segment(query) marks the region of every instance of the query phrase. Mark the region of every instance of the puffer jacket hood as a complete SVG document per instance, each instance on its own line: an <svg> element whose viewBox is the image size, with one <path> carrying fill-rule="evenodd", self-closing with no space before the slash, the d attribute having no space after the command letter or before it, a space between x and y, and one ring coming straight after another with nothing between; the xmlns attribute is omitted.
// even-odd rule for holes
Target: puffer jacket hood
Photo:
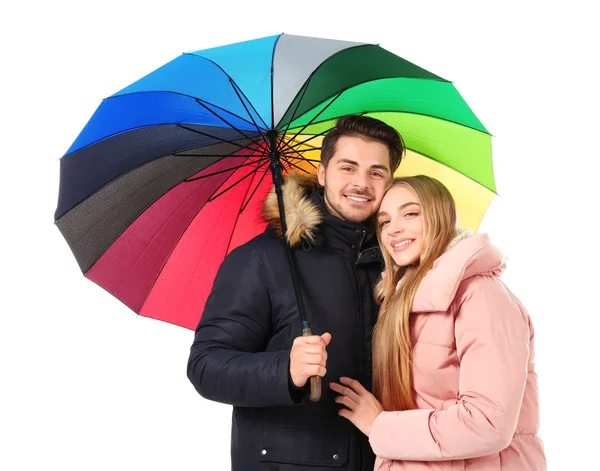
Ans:
<svg viewBox="0 0 600 471"><path fill-rule="evenodd" d="M287 227L287 241L291 247L297 246L304 240L313 243L319 226L323 220L323 216L320 210L312 201L310 196L312 191L320 186L316 175L307 175L291 172L285 177L282 189ZM266 197L263 209L263 217L268 222L269 226L279 237L283 237L277 197L274 187Z"/></svg>
<svg viewBox="0 0 600 471"><path fill-rule="evenodd" d="M413 312L442 311L447 311L455 297L461 282L478 275L483 275L487 274L499 277L505 269L505 258L498 248L492 245L487 234L478 234L467 237L469 232L459 231L457 239L445 253L436 260L432 268L421 282L413 303Z"/></svg>

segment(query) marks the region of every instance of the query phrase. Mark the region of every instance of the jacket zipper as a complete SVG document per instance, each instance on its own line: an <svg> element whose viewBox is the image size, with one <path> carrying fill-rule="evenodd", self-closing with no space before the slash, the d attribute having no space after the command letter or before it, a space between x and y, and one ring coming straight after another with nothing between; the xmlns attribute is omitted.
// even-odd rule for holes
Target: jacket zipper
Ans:
<svg viewBox="0 0 600 471"><path fill-rule="evenodd" d="M364 379L364 371L363 367L364 355L364 330L363 332L364 315L362 303L362 295L361 291L360 280L356 271L357 269L358 263L362 254L361 249L366 233L363 229L360 241L358 247L358 256L355 262L353 267L353 271L355 278L357 290L358 299L359 315L359 323L360 345L360 353L359 372L363 381Z"/></svg>
<svg viewBox="0 0 600 471"><path fill-rule="evenodd" d="M364 315L365 315L362 304L362 296L359 275L358 277L357 270L358 263L362 255L361 249L366 233L363 229L361 239L358 246L358 255L356 260L352 269L355 279L357 291L359 315L359 346L360 350L359 365L359 374L363 382L364 380L364 332L363 328L364 320ZM363 471L364 465L364 451L362 447L362 441L359 433L357 434L358 440L358 453L359 469Z"/></svg>

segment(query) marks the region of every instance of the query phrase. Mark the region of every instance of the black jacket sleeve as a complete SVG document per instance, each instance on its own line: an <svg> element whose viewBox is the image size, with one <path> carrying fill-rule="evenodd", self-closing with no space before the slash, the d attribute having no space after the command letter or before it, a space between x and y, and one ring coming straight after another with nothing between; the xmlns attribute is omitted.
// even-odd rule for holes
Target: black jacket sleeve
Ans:
<svg viewBox="0 0 600 471"><path fill-rule="evenodd" d="M190 353L187 370L188 377L200 395L207 399L237 406L257 407L294 404L298 399L291 394L289 386L289 351L265 351L270 338L272 314L267 278L270 274L266 269L258 249L254 247L242 246L229 254L221 265L197 329Z"/></svg>

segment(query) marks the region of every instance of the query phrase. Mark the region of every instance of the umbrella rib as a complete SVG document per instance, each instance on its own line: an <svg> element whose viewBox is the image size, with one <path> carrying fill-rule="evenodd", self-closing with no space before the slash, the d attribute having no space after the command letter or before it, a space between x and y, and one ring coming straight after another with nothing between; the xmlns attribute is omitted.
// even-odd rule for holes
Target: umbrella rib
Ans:
<svg viewBox="0 0 600 471"><path fill-rule="evenodd" d="M335 128L335 124L331 127L322 132L312 136L310 138L292 145L291 148L294 148L307 142L323 135ZM362 116L368 113L366 112L360 112L362 113L357 113L357 115ZM302 130L306 128L306 125L303 129L294 136L294 138L298 136ZM320 148L315 147L313 148L316 149L322 149L319 147ZM330 120L326 120L322 122L325 122Z"/></svg>
<svg viewBox="0 0 600 471"><path fill-rule="evenodd" d="M320 163L321 161L322 160L314 159L309 159L302 157L295 157L291 154L285 153L280 153L288 158L291 158L305 162L316 163Z"/></svg>
<svg viewBox="0 0 600 471"><path fill-rule="evenodd" d="M302 149L300 150L294 149L290 146L288 142L286 142L286 145L295 153L302 154L300 153L308 152L312 152L323 149L320 147L312 147L309 145L306 146L311 148L307 149ZM288 153L285 151L281 151L281 153Z"/></svg>
<svg viewBox="0 0 600 471"><path fill-rule="evenodd" d="M75 245L79 244L88 234L94 230L122 206L127 203L130 199L134 198L142 192L157 182L157 180L153 179L144 186L138 189L132 194L115 206L107 213L76 239L71 242ZM143 212L156 201L173 188L173 186L165 191L140 211L131 222L130 225ZM101 252L98 259L102 256L114 241L123 233L124 228ZM172 168L166 173L176 172L190 163L186 162ZM65 215L58 219L55 223L59 222L67 213ZM84 199L80 204L86 201ZM87 273L87 269L83 274ZM72 209L75 209L78 205Z"/></svg>
<svg viewBox="0 0 600 471"><path fill-rule="evenodd" d="M211 113L222 121L226 124L231 128L246 138L250 140L255 144L257 145L261 145L251 137L246 135L246 134L236 127L234 126L229 122L217 113L212 110L205 104L203 102L201 99L196 99L197 102ZM258 133L259 131L260 136L264 138L260 130L257 127Z"/></svg>
<svg viewBox="0 0 600 471"><path fill-rule="evenodd" d="M338 92L338 93L333 100L332 100L318 113L307 123L298 131L297 131L295 135L290 138L289 140L295 140L296 137L300 134L309 126L330 106L347 90L345 89ZM291 122L287 124L291 124ZM285 130L289 129L289 127Z"/></svg>
<svg viewBox="0 0 600 471"><path fill-rule="evenodd" d="M241 155L229 154L211 154L193 153L185 154L178 153L170 154L176 157L222 157L241 158L245 158L255 156L255 157L259 156L263 157L267 154L263 152L264 153L252 154Z"/></svg>
<svg viewBox="0 0 600 471"><path fill-rule="evenodd" d="M198 101L199 98L195 96L179 92L170 90L149 90L145 91L140 91L125 93L117 95L110 96L101 100L103 101L116 99L120 97L129 96L140 94L153 93L157 93L157 92L170 94L177 95L193 99ZM237 118L244 121L249 124L255 124L243 117L231 111L227 110L222 107L211 102L207 100L201 99L204 102Z"/></svg>
<svg viewBox="0 0 600 471"><path fill-rule="evenodd" d="M298 152L293 149L292 148L292 153L281 151L280 150L280 155L282 155L284 159L293 158L298 160L307 161L312 166L316 169L316 166L309 160L311 159L305 159L301 154L299 157L295 157L294 154ZM285 146L289 147L289 142L287 141L282 141Z"/></svg>
<svg viewBox="0 0 600 471"><path fill-rule="evenodd" d="M143 300L139 309L138 314L142 311L148 299L151 292L161 276L174 250L177 245L189 228L191 224L208 202L209 203L213 198L212 194L211 197L205 201L205 203L196 211L196 215L191 219L186 228L181 233L178 238L178 240L173 246L169 253L165 258L163 263L161 267L158 271L151 284L150 288L147 293Z"/></svg>
<svg viewBox="0 0 600 471"><path fill-rule="evenodd" d="M244 211L251 200L262 183L266 175L270 173L268 169L265 169L265 170L257 185L254 189L252 193L245 202L242 206L240 210L240 214ZM227 248L228 250L229 248L229 244Z"/></svg>
<svg viewBox="0 0 600 471"><path fill-rule="evenodd" d="M256 164L256 160L251 162L243 163L234 167L229 168L225 169L215 172L209 174L203 175L196 177L191 177L184 180L182 181L187 183L206 178L220 174L230 171L239 169L240 168ZM246 156L247 160L253 156Z"/></svg>
<svg viewBox="0 0 600 471"><path fill-rule="evenodd" d="M270 89L271 119L271 129L275 131L275 124L274 120L275 106L274 92L275 66L275 58L277 47L281 38L284 34L280 34L275 41L273 47L270 65L271 63L270 74Z"/></svg>
<svg viewBox="0 0 600 471"><path fill-rule="evenodd" d="M289 120L283 133L282 132L283 135L287 134L287 132L300 105L301 101L302 101L307 90L311 80L312 80L313 75L311 75L303 87L302 93L300 96L300 98L297 103L293 113L292 114L292 119Z"/></svg>
<svg viewBox="0 0 600 471"><path fill-rule="evenodd" d="M231 81L229 82L235 83L232 78L218 63L211 59L207 57L189 53L185 53L183 54L199 57L208 61L212 63L223 72L223 74ZM236 86L244 96L256 114L261 120L265 126L265 129L269 127L264 121L261 116L256 110L252 104L248 99L240 88L235 84ZM251 114L250 117L252 118Z"/></svg>
<svg viewBox="0 0 600 471"><path fill-rule="evenodd" d="M293 114L288 123L288 128L293 120L300 103L303 99L305 93L309 86L310 82L320 68L327 62L333 58L352 49L360 48L366 46L373 46L373 44L364 43L366 44L360 44L343 49L339 50L332 55L328 57L315 68L311 73L307 80L303 86L302 95L299 99ZM285 112L278 124L279 125L285 116ZM293 98L292 104L298 96L298 94Z"/></svg>
<svg viewBox="0 0 600 471"><path fill-rule="evenodd" d="M289 159L300 160L298 161L304 162L308 162L308 164L312 166L315 169L317 169L317 166L312 162L320 162L320 161L302 158L300 157L287 156L286 158Z"/></svg>
<svg viewBox="0 0 600 471"><path fill-rule="evenodd" d="M423 157L428 159L457 173L472 181L472 182L491 192L495 195L499 195L496 191L489 188L484 184L467 175L459 170L428 155L410 148L406 149L416 154ZM494 176L492 170L492 177ZM495 181L494 184L495 187Z"/></svg>
<svg viewBox="0 0 600 471"><path fill-rule="evenodd" d="M369 44L364 44L360 46L356 46L339 51L332 56L328 58L317 67L311 74L305 84L305 87L308 88L309 83L317 72L325 62L336 56L341 53L357 47L362 47ZM368 83L375 81L384 79L383 77L374 77L351 85L345 88L345 90L356 87L363 84ZM420 80L453 83L448 80L444 79L441 76L437 79L431 78L415 77L415 79ZM306 90L302 90L302 95L299 100L295 110L290 119L289 124L293 121L300 102L303 98ZM308 110L303 113L304 114L329 99L334 95L332 95L323 99L319 104L314 106ZM403 78L401 77L385 77L385 79L391 78ZM294 101L295 99L298 95L295 96Z"/></svg>
<svg viewBox="0 0 600 471"><path fill-rule="evenodd" d="M238 211L238 213L235 217L232 227L231 231L228 238L227 244L225 248L225 258L229 252L229 248L235 232L235 228L239 219L241 212ZM190 279L194 278L200 267L199 260L197 260L193 275ZM184 297L187 298L192 283L188 281L187 285L186 292ZM207 202L211 202L210 198ZM248 191L246 188L246 195Z"/></svg>
<svg viewBox="0 0 600 471"><path fill-rule="evenodd" d="M258 112L244 93L234 80L230 77L230 81L234 90L238 96L239 97L240 93L245 99L249 105L256 114L260 119L264 125L265 130L266 129L270 128L269 127L265 122L262 117ZM251 114L248 110L244 104L244 102L240 97L240 100L244 106L250 117L254 122L254 120ZM258 127L258 125L254 124Z"/></svg>
<svg viewBox="0 0 600 471"><path fill-rule="evenodd" d="M143 308L152 290L163 271L165 267L167 262L172 254L174 249L177 245L181 239L181 238L186 231L187 229L186 227L186 230L182 231L179 237L178 238L178 242L174 244L167 257L165 257L164 261L160 269L155 276L140 306L138 311L133 311L139 314ZM173 215L172 213L165 222L164 221L161 227L164 227L168 220L169 219L174 216ZM204 206L204 204L197 210L196 215L199 213ZM186 200L192 197L193 193L192 191L192 193L188 195L185 199ZM193 220L195 218L192 218L188 224L187 226L189 229L189 226ZM130 271L133 267L133 265L131 265L130 269L129 267L128 274ZM113 244L111 243L105 250L104 252ZM141 256L141 252L136 259L137 260ZM143 212L143 210L136 218L140 216ZM148 245L147 244L144 250L147 250ZM152 238L153 240L156 236L156 233ZM115 293L115 298L116 296L118 300L119 299L117 295ZM126 226L130 228L130 225ZM93 263L95 264L98 261L96 260L97 261ZM207 201L206 200L205 205Z"/></svg>
<svg viewBox="0 0 600 471"><path fill-rule="evenodd" d="M182 124L177 124L177 126L188 131L190 131L198 134L203 135L221 142L234 145L240 147L238 148L244 149L253 150L253 147L249 146L243 146L233 141L229 141L225 139L220 138L216 136L205 133L186 126Z"/></svg>
<svg viewBox="0 0 600 471"><path fill-rule="evenodd" d="M233 89L244 108L248 114L254 125L258 131L265 142L269 141L268 140L254 119L241 95L244 92L238 91L239 88L231 78L230 83ZM254 111L261 120L265 126L265 128L269 128L268 127L260 115L245 95L244 96Z"/></svg>
<svg viewBox="0 0 600 471"><path fill-rule="evenodd" d="M68 210L63 214L59 216L57 220L61 219L64 216L77 207L89 198L97 193L103 189L107 186L113 183L122 177L142 167L151 163L167 157L171 155L178 157L179 156L186 156L175 153L170 154L157 157L148 161L143 162L138 165L134 167L129 169L123 173L116 176L107 181L98 188L88 195L82 200L77 202L73 207ZM228 154L224 155L210 154L202 154L196 156L211 157L239 157L234 155ZM227 141L226 143L236 145L245 149L247 148L235 142L231 141Z"/></svg>
<svg viewBox="0 0 600 471"><path fill-rule="evenodd" d="M307 149L301 150L297 150L293 148L297 145L302 144L302 142L297 142L297 139L286 139L285 142L287 144L288 148L292 149L296 152L300 153L302 152L306 152L318 150L321 150L321 147L319 147L309 144L305 146L309 148ZM334 128L330 128L326 131L329 131ZM291 142L295 142L294 145L290 144ZM311 133L306 135L311 135L312 137Z"/></svg>
<svg viewBox="0 0 600 471"><path fill-rule="evenodd" d="M238 180L237 181L215 195L213 194L207 201L207 202L211 202L213 201L237 185L250 176L251 176L258 172L259 169L270 163L269 159L264 161L264 162L258 165L256 169L249 173L244 176Z"/></svg>
<svg viewBox="0 0 600 471"><path fill-rule="evenodd" d="M240 119L249 124L255 125L254 126L258 129L260 129L256 124L250 115L251 121L231 111L229 111L222 107L212 103L210 101L202 99L202 101L216 108L232 115Z"/></svg>
<svg viewBox="0 0 600 471"><path fill-rule="evenodd" d="M284 157L283 156L284 161L290 166L292 166L299 170L307 174L311 174L308 171L300 167L289 160L288 158Z"/></svg>
<svg viewBox="0 0 600 471"><path fill-rule="evenodd" d="M446 122L454 124L471 130L477 132L491 136L492 134L486 131L483 131L456 121L454 120L444 118L427 114L401 110L382 109L378 110L372 110L360 112L355 114L363 116L364 115L370 115L376 113L394 113L410 115L421 116L428 118L435 119ZM324 119L320 121L316 121L311 124L318 124L333 120L335 120L343 115L338 116L332 116ZM308 109L307 113L310 111Z"/></svg>
<svg viewBox="0 0 600 471"><path fill-rule="evenodd" d="M291 146L290 147L290 148L295 149L296 147L306 143L316 138L324 135L333 129L334 129L335 126L334 126L311 137L303 141L297 143Z"/></svg>
<svg viewBox="0 0 600 471"><path fill-rule="evenodd" d="M262 182L262 181L269 172L270 171L266 170L265 171L258 184L255 188L252 194L246 201L247 202L243 204L236 217L236 220L233 226L234 229L231 232L226 248L226 255L229 251L237 223L241 214L247 205ZM251 185L252 185L252 181L246 191L246 194L244 198L245 199ZM258 172L258 167L257 170Z"/></svg>
<svg viewBox="0 0 600 471"><path fill-rule="evenodd" d="M283 137L280 142L282 144L293 151L291 152L294 152L294 149L291 149L289 142L289 140L285 140L284 142ZM288 154L280 147L279 146L278 150L280 153L281 154Z"/></svg>

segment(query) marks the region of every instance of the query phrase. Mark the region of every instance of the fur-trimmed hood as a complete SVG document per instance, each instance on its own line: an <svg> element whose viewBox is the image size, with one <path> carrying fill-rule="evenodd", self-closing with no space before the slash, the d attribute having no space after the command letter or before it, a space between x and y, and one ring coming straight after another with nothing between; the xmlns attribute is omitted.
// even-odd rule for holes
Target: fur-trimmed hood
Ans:
<svg viewBox="0 0 600 471"><path fill-rule="evenodd" d="M298 245L303 240L314 243L318 227L323 220L322 212L311 199L312 190L319 187L317 176L313 174L309 175L292 172L285 176L282 189L287 227L287 240L291 247ZM283 237L281 221L276 193L274 187L266 197L263 209L263 216L271 228L279 237Z"/></svg>
<svg viewBox="0 0 600 471"><path fill-rule="evenodd" d="M505 269L505 258L498 248L492 245L487 234L477 234L471 235L470 231L460 230L448 250L435 261L433 266L421 283L414 299L413 308L414 312L435 311L446 311L454 299L462 281L478 275L489 275L499 277Z"/></svg>

